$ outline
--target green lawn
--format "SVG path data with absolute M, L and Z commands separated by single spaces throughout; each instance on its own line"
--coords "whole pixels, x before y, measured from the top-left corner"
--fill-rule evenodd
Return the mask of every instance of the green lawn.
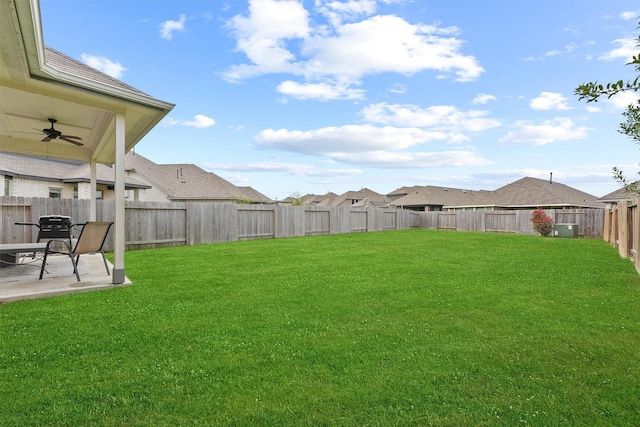
M 126 252 L 127 272 L 135 286 L 107 291 L 9 304 L 0 307 L 0 425 L 194 426 L 199 425 L 267 426 L 304 425 L 335 426 L 445 425 L 640 426 L 640 278 L 629 261 L 622 259 L 605 241 L 427 230 L 401 231 L 240 242 L 215 245 Z

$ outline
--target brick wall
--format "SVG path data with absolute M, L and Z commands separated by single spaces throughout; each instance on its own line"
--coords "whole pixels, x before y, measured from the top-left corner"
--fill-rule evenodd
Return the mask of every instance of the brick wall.
M 71 199 L 76 198 L 74 194 L 76 184 L 78 189 L 77 199 L 89 199 L 91 195 L 90 188 L 90 184 L 85 182 L 73 183 L 64 183 L 57 181 L 49 181 L 14 177 L 9 182 L 9 196 L 22 197 L 43 197 L 48 198 L 51 190 L 60 190 L 61 198 L 67 198 Z M 97 185 L 97 190 L 102 191 L 102 198 L 105 200 L 115 200 L 115 191 L 110 189 L 105 185 Z M 136 200 L 136 190 L 126 192 L 129 200 Z M 4 195 L 4 176 L 0 175 L 2 179 L 2 191 L 0 195 Z

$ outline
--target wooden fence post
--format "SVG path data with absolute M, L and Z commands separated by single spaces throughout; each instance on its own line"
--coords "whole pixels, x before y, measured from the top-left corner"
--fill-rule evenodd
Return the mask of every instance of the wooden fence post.
M 624 201 L 622 206 L 618 205 L 618 224 L 619 228 L 618 239 L 618 249 L 620 256 L 625 258 L 629 256 L 628 237 L 628 211 L 626 201 Z
M 636 270 L 640 272 L 640 258 L 639 254 L 640 236 L 640 214 L 638 208 L 638 198 L 635 198 L 631 207 L 631 216 L 630 220 L 632 229 L 631 232 L 631 240 L 633 261 L 635 266 Z

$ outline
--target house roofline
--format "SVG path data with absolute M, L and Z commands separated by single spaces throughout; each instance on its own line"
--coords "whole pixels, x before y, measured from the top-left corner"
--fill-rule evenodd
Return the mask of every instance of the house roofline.
M 572 207 L 587 208 L 603 208 L 603 206 L 599 206 L 587 204 L 563 203 L 547 204 L 541 203 L 543 204 L 537 204 L 534 206 L 530 204 L 522 205 L 496 205 L 498 204 L 490 205 L 447 205 L 442 208 L 452 208 L 475 207 L 493 207 L 497 208 L 518 209 L 536 209 L 540 207 L 558 208 L 572 206 Z
M 24 2 L 16 2 L 16 8 L 20 10 L 20 6 L 29 7 L 32 23 L 27 27 L 20 22 L 23 36 L 31 38 L 33 43 L 25 43 L 26 57 L 30 74 L 32 78 L 64 84 L 85 89 L 95 93 L 96 92 L 140 105 L 145 105 L 152 108 L 165 111 L 166 115 L 176 105 L 152 97 L 142 92 L 138 93 L 101 82 L 96 81 L 85 76 L 77 76 L 54 67 L 46 62 L 45 52 L 46 48 L 43 40 L 42 25 L 39 0 L 29 0 L 28 4 Z M 18 18 L 21 22 L 23 14 L 18 13 Z M 35 47 L 35 51 L 28 49 L 31 45 Z M 32 30 L 26 35 L 25 30 Z
M 32 175 L 28 175 L 11 172 L 4 171 L 0 170 L 0 174 L 6 176 L 10 176 L 14 178 L 28 179 L 40 181 L 46 181 L 64 184 L 65 183 L 90 183 L 90 179 L 86 178 L 63 178 L 45 177 Z M 154 187 L 143 184 L 127 183 L 125 180 L 125 189 L 150 189 Z M 111 186 L 115 185 L 113 181 L 103 180 L 96 180 L 96 184 Z

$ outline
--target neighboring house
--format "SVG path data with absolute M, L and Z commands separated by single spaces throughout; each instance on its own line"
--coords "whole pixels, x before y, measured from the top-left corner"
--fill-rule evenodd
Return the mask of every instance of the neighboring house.
M 348 191 L 339 196 L 332 193 L 316 204 L 316 206 L 341 207 L 362 206 L 364 205 L 381 207 L 387 204 L 388 200 L 385 195 L 380 194 L 366 188 L 356 191 Z
M 626 191 L 625 188 L 620 188 L 606 195 L 599 198 L 598 201 L 599 201 L 605 204 L 607 208 L 614 206 L 624 201 L 629 201 L 638 196 L 636 193 Z
M 489 195 L 490 192 L 483 190 L 468 190 L 456 188 L 432 186 L 414 186 L 412 187 L 403 187 L 393 192 L 388 195 L 391 200 L 389 206 L 395 206 L 410 210 L 425 211 L 441 211 L 447 206 L 458 205 L 462 204 L 471 209 L 480 209 L 492 204 L 492 200 Z
M 328 198 L 334 198 L 338 196 L 334 193 L 330 192 L 325 195 L 321 195 L 309 194 L 300 197 L 301 201 L 300 205 L 307 206 L 317 206 L 319 203 Z M 278 202 L 279 204 L 288 205 L 293 205 L 295 200 L 300 198 L 292 197 L 294 196 L 290 196 Z
M 493 191 L 479 190 L 470 190 L 432 186 L 418 187 L 403 187 L 390 194 L 390 198 L 396 198 L 389 204 L 407 209 L 424 211 L 453 210 L 501 210 L 545 208 L 562 209 L 585 208 L 602 208 L 606 206 L 594 196 L 560 183 L 530 177 L 526 177 Z
M 322 202 L 324 200 L 328 198 L 334 198 L 338 196 L 333 192 L 329 192 L 324 195 L 315 195 L 311 194 L 304 196 L 303 200 L 303 204 L 306 205 L 315 206 Z
M 496 209 L 532 209 L 539 208 L 564 209 L 587 208 L 603 208 L 604 204 L 598 201 L 597 197 L 569 186 L 550 180 L 546 180 L 528 177 L 526 177 L 498 189 L 492 192 Z
M 0 195 L 9 196 L 91 199 L 90 183 L 90 167 L 88 163 L 38 158 L 12 154 L 0 153 L 0 178 L 3 182 L 3 191 Z M 114 172 L 112 168 L 103 164 L 96 164 L 97 189 L 96 199 L 113 200 L 115 196 L 114 189 Z M 141 192 L 152 187 L 132 178 L 125 179 L 125 197 L 131 200 L 138 200 Z
M 145 192 L 145 201 L 216 202 L 235 202 L 260 204 L 265 203 L 272 203 L 272 200 L 250 187 L 238 187 L 213 173 L 204 170 L 193 164 L 157 164 L 131 150 L 125 157 L 125 161 L 127 176 L 143 182 L 153 187 Z
M 249 186 L 236 187 L 241 191 L 239 194 L 240 198 L 233 200 L 236 202 L 256 204 L 268 204 L 273 203 L 273 200 Z

